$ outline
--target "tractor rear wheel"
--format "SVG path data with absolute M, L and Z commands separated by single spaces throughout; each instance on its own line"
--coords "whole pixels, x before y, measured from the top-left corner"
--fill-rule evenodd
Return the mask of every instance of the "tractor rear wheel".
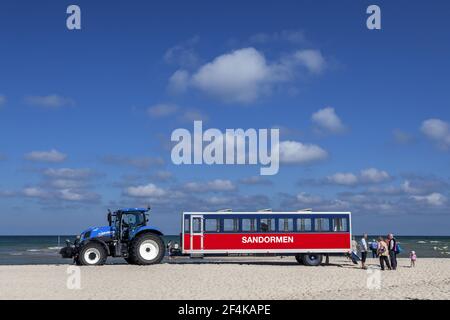
M 102 265 L 106 262 L 107 254 L 105 248 L 99 243 L 94 242 L 90 242 L 83 246 L 81 250 L 79 255 L 78 260 L 81 265 L 90 266 L 97 266 Z
M 304 254 L 302 259 L 304 264 L 307 266 L 318 266 L 321 264 L 322 260 L 322 254 L 317 254 L 314 253 L 310 254 Z
M 151 233 L 145 233 L 138 236 L 133 240 L 130 252 L 130 257 L 132 261 L 136 264 L 141 265 L 145 265 L 156 264 L 160 263 L 163 258 L 165 254 L 165 248 L 163 240 L 158 235 Z

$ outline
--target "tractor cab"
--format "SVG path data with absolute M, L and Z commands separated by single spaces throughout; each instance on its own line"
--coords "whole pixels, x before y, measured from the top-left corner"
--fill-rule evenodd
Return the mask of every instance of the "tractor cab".
M 130 240 L 130 236 L 132 236 L 136 230 L 147 225 L 148 220 L 148 216 L 147 211 L 150 209 L 134 208 L 130 208 L 128 209 L 124 209 L 118 210 L 113 213 L 109 212 L 107 217 L 109 225 L 114 233 L 117 240 L 126 241 Z

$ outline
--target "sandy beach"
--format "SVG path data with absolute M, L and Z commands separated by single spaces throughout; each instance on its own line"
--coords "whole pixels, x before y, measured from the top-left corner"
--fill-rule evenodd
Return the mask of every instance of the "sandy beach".
M 409 268 L 409 259 L 399 259 L 399 267 L 397 271 L 378 271 L 375 259 L 368 259 L 369 265 L 374 268 L 367 271 L 359 269 L 345 258 L 332 258 L 329 266 L 309 267 L 298 265 L 292 257 L 279 258 L 254 257 L 250 258 L 226 258 L 220 263 L 210 259 L 192 260 L 181 258 L 171 262 L 153 266 L 107 265 L 99 267 L 80 267 L 79 287 L 68 272 L 68 265 L 44 265 L 0 266 L 0 299 L 450 299 L 450 259 L 419 259 L 416 268 Z

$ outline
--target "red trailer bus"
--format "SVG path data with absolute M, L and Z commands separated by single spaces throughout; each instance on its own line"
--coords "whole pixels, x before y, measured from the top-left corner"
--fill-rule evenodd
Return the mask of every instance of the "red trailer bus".
M 318 212 L 300 211 L 298 212 L 183 212 L 182 250 L 183 254 L 194 256 L 203 256 L 239 254 L 265 254 L 285 256 L 294 255 L 299 263 L 315 266 L 320 264 L 324 255 L 348 254 L 351 249 L 351 212 Z

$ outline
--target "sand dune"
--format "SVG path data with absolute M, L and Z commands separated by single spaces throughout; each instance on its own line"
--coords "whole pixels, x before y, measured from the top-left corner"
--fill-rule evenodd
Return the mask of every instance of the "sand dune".
M 68 289 L 67 282 L 72 287 L 78 283 L 67 272 L 68 265 L 0 266 L 0 299 L 450 299 L 450 259 L 419 259 L 416 268 L 409 268 L 409 259 L 399 259 L 399 270 L 379 272 L 377 268 L 366 271 L 357 268 L 345 258 L 331 258 L 331 266 L 309 267 L 298 265 L 293 258 L 262 258 L 227 258 L 221 263 L 215 263 L 216 260 L 206 259 L 196 262 L 182 258 L 174 262 L 151 266 L 109 265 L 98 267 L 80 267 L 80 274 L 80 289 Z M 376 266 L 376 260 L 369 259 L 369 265 Z

